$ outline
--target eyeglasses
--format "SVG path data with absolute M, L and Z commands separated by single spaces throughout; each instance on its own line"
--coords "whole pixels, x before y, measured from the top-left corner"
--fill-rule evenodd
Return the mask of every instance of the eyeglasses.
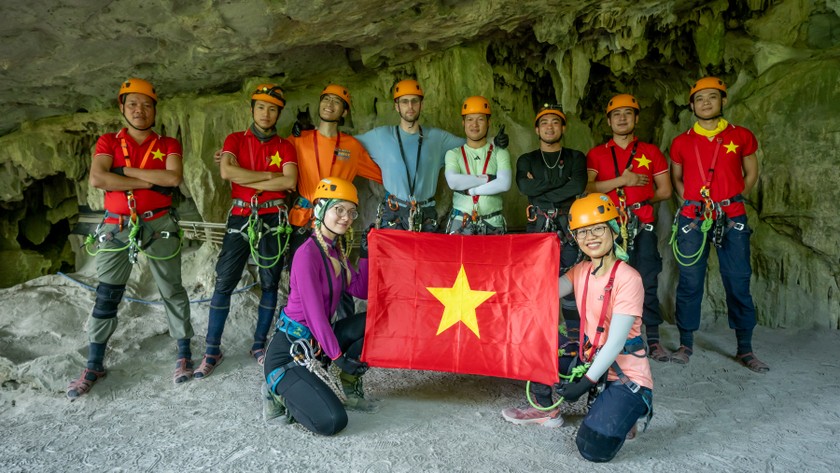
M 346 216 L 350 219 L 353 220 L 357 219 L 359 215 L 358 211 L 354 208 L 350 209 L 337 205 L 333 207 L 338 218 L 342 218 Z
M 591 234 L 595 238 L 603 236 L 605 234 L 607 227 L 606 225 L 593 226 L 595 227 L 576 230 L 574 233 L 575 238 L 579 241 L 585 240 L 587 234 Z
M 417 98 L 410 98 L 412 99 L 406 98 L 402 98 L 397 101 L 401 105 L 418 105 L 421 101 L 421 99 Z
M 323 103 L 328 103 L 332 105 L 343 105 L 344 101 L 340 98 L 336 97 L 337 96 L 324 95 L 321 99 L 322 104 Z

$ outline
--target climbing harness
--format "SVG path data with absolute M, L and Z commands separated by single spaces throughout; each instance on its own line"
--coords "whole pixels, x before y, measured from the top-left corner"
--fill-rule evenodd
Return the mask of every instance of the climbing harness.
M 501 230 L 495 226 L 488 224 L 487 220 L 502 215 L 502 211 L 496 211 L 486 215 L 479 215 L 479 204 L 480 196 L 472 195 L 472 209 L 470 213 L 463 212 L 457 209 L 452 209 L 451 216 L 446 233 L 454 233 L 452 227 L 452 222 L 456 217 L 461 217 L 461 227 L 459 233 L 484 235 L 489 234 L 500 234 L 506 232 L 506 224 L 503 217 Z M 483 167 L 480 174 L 486 175 L 494 147 L 491 143 L 486 154 L 484 161 Z M 464 144 L 460 148 L 467 175 L 472 175 L 466 151 Z M 474 159 L 481 159 L 479 156 Z
M 235 207 L 250 208 L 250 213 L 245 224 L 239 229 L 227 228 L 226 232 L 230 234 L 239 233 L 248 241 L 251 255 L 258 268 L 267 269 L 274 267 L 280 260 L 287 249 L 292 231 L 292 228 L 288 221 L 288 215 L 286 205 L 283 199 L 273 199 L 259 204 L 259 192 L 251 196 L 250 203 L 240 199 L 233 199 L 230 215 Z M 277 255 L 265 256 L 261 255 L 259 251 L 259 244 L 263 236 L 276 236 L 278 247 Z M 278 221 L 277 226 L 271 227 L 260 218 L 259 210 L 273 207 L 277 208 Z M 285 240 L 282 239 L 285 234 Z
M 577 243 L 575 239 L 568 230 L 568 228 L 560 228 L 564 226 L 559 221 L 563 216 L 567 216 L 568 212 L 561 209 L 554 208 L 550 209 L 543 209 L 538 206 L 531 204 L 526 207 L 526 218 L 528 222 L 533 223 L 537 221 L 539 217 L 543 217 L 543 225 L 538 231 L 542 233 L 556 233 L 564 246 L 577 247 Z M 574 262 L 568 267 L 561 267 L 561 273 L 565 273 L 569 269 L 580 261 L 582 257 L 582 253 L 578 248 L 578 255 Z
M 640 209 L 642 206 L 650 204 L 647 200 L 629 205 L 628 207 L 626 193 L 623 187 L 620 186 L 615 189 L 618 199 L 619 225 L 620 229 L 619 232 L 622 238 L 621 246 L 626 251 L 632 251 L 635 243 L 635 238 L 641 230 L 640 222 L 634 211 Z M 623 170 L 628 170 L 632 168 L 634 158 L 637 152 L 639 141 L 635 140 L 626 164 Z M 619 167 L 614 145 L 610 149 L 616 177 L 620 177 L 623 172 Z
M 391 193 L 386 192 L 386 197 L 384 202 L 377 208 L 376 229 L 382 228 L 383 223 L 382 219 L 386 204 L 390 211 L 395 213 L 399 211 L 402 206 L 408 208 L 408 214 L 407 219 L 408 227 L 408 231 L 421 231 L 423 222 L 421 217 L 418 222 L 417 216 L 418 212 L 422 214 L 421 209 L 435 203 L 431 198 L 421 202 L 416 202 L 415 193 L 422 147 L 424 137 L 422 127 L 419 127 L 419 138 L 413 176 L 409 171 L 408 163 L 402 141 L 399 126 L 394 127 L 396 137 L 399 144 L 400 153 L 406 173 L 406 178 L 409 189 L 408 201 L 401 200 Z M 401 223 L 401 217 L 397 216 L 395 219 L 389 222 L 384 222 L 387 226 L 393 228 Z

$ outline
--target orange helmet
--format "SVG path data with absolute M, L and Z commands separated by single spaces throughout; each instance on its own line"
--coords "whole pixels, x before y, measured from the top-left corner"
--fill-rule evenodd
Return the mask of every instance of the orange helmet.
M 424 93 L 420 85 L 417 80 L 411 79 L 407 79 L 398 82 L 394 87 L 394 99 L 395 101 L 399 98 L 406 95 L 417 95 L 424 98 Z
M 490 105 L 487 99 L 481 96 L 471 96 L 464 100 L 461 109 L 461 114 L 462 116 L 470 114 L 484 114 L 490 117 L 491 113 Z
M 357 191 L 352 182 L 336 177 L 329 177 L 321 180 L 318 184 L 314 193 L 313 202 L 322 199 L 336 199 L 348 201 L 358 205 L 359 201 Z
M 726 97 L 726 92 L 727 88 L 725 84 L 721 79 L 714 77 L 704 77 L 693 84 L 690 90 L 689 102 L 693 101 L 693 97 L 696 92 L 706 89 L 715 89 L 720 91 L 723 97 Z
M 322 92 L 320 96 L 322 99 L 324 95 L 332 94 L 337 96 L 343 100 L 345 104 L 345 108 L 349 108 L 351 103 L 351 99 L 349 90 L 345 87 L 340 85 L 334 84 L 328 84 Z
M 538 112 L 535 119 L 534 126 L 538 128 L 540 118 L 544 116 L 549 114 L 553 114 L 558 116 L 562 119 L 564 126 L 566 123 L 566 117 L 562 110 L 562 108 L 560 105 L 552 104 L 543 104 L 543 105 Z
M 584 197 L 577 199 L 572 205 L 569 212 L 569 229 L 574 230 L 595 224 L 608 222 L 619 217 L 618 211 L 612 201 L 607 195 L 600 193 L 591 193 Z
M 608 115 L 614 110 L 618 108 L 627 107 L 633 108 L 638 112 L 640 111 L 640 107 L 635 97 L 629 94 L 619 94 L 610 99 L 606 108 L 606 114 Z
M 259 84 L 250 98 L 253 100 L 261 100 L 276 105 L 281 109 L 285 108 L 286 101 L 283 90 L 279 86 L 272 84 Z
M 118 100 L 120 104 L 124 103 L 124 95 L 131 93 L 137 93 L 145 95 L 153 99 L 156 104 L 157 100 L 157 96 L 153 85 L 149 82 L 145 80 L 137 78 L 130 78 L 122 83 L 118 95 Z

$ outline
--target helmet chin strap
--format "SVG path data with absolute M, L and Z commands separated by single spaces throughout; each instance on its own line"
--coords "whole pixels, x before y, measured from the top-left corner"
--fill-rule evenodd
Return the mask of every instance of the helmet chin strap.
M 132 128 L 138 131 L 147 131 L 154 127 L 154 120 L 153 122 L 149 127 L 143 128 L 139 128 L 133 125 L 123 111 L 123 117 L 127 125 Z

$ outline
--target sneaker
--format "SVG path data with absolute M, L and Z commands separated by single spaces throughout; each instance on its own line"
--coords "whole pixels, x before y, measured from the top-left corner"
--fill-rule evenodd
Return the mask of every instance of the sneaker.
M 287 411 L 283 397 L 269 391 L 267 383 L 261 383 L 261 396 L 263 400 L 263 417 L 265 422 L 268 422 L 274 419 L 287 416 Z
M 679 364 L 688 364 L 690 360 L 690 356 L 694 353 L 692 349 L 683 345 L 681 345 L 678 350 L 671 355 L 670 360 L 671 362 Z
M 173 378 L 173 382 L 177 385 L 190 380 L 193 376 L 193 365 L 191 359 L 185 358 L 179 358 L 176 362 L 176 367 Z
M 521 408 L 516 407 L 504 409 L 501 414 L 504 419 L 514 424 L 518 425 L 537 424 L 547 428 L 556 428 L 562 426 L 564 422 L 559 408 L 547 411 L 540 410 L 529 405 Z
M 107 374 L 105 370 L 100 371 L 96 371 L 86 368 L 78 379 L 71 382 L 68 387 L 66 394 L 68 398 L 72 401 L 87 393 L 97 381 L 105 377 Z
M 205 354 L 199 367 L 199 368 L 194 371 L 193 376 L 197 379 L 202 379 L 207 377 L 220 365 L 223 360 L 223 356 L 221 353 L 218 355 L 211 355 Z
M 666 362 L 671 361 L 672 353 L 665 348 L 658 342 L 654 342 L 649 345 L 649 351 L 648 356 L 652 359 L 656 361 L 662 362 Z

